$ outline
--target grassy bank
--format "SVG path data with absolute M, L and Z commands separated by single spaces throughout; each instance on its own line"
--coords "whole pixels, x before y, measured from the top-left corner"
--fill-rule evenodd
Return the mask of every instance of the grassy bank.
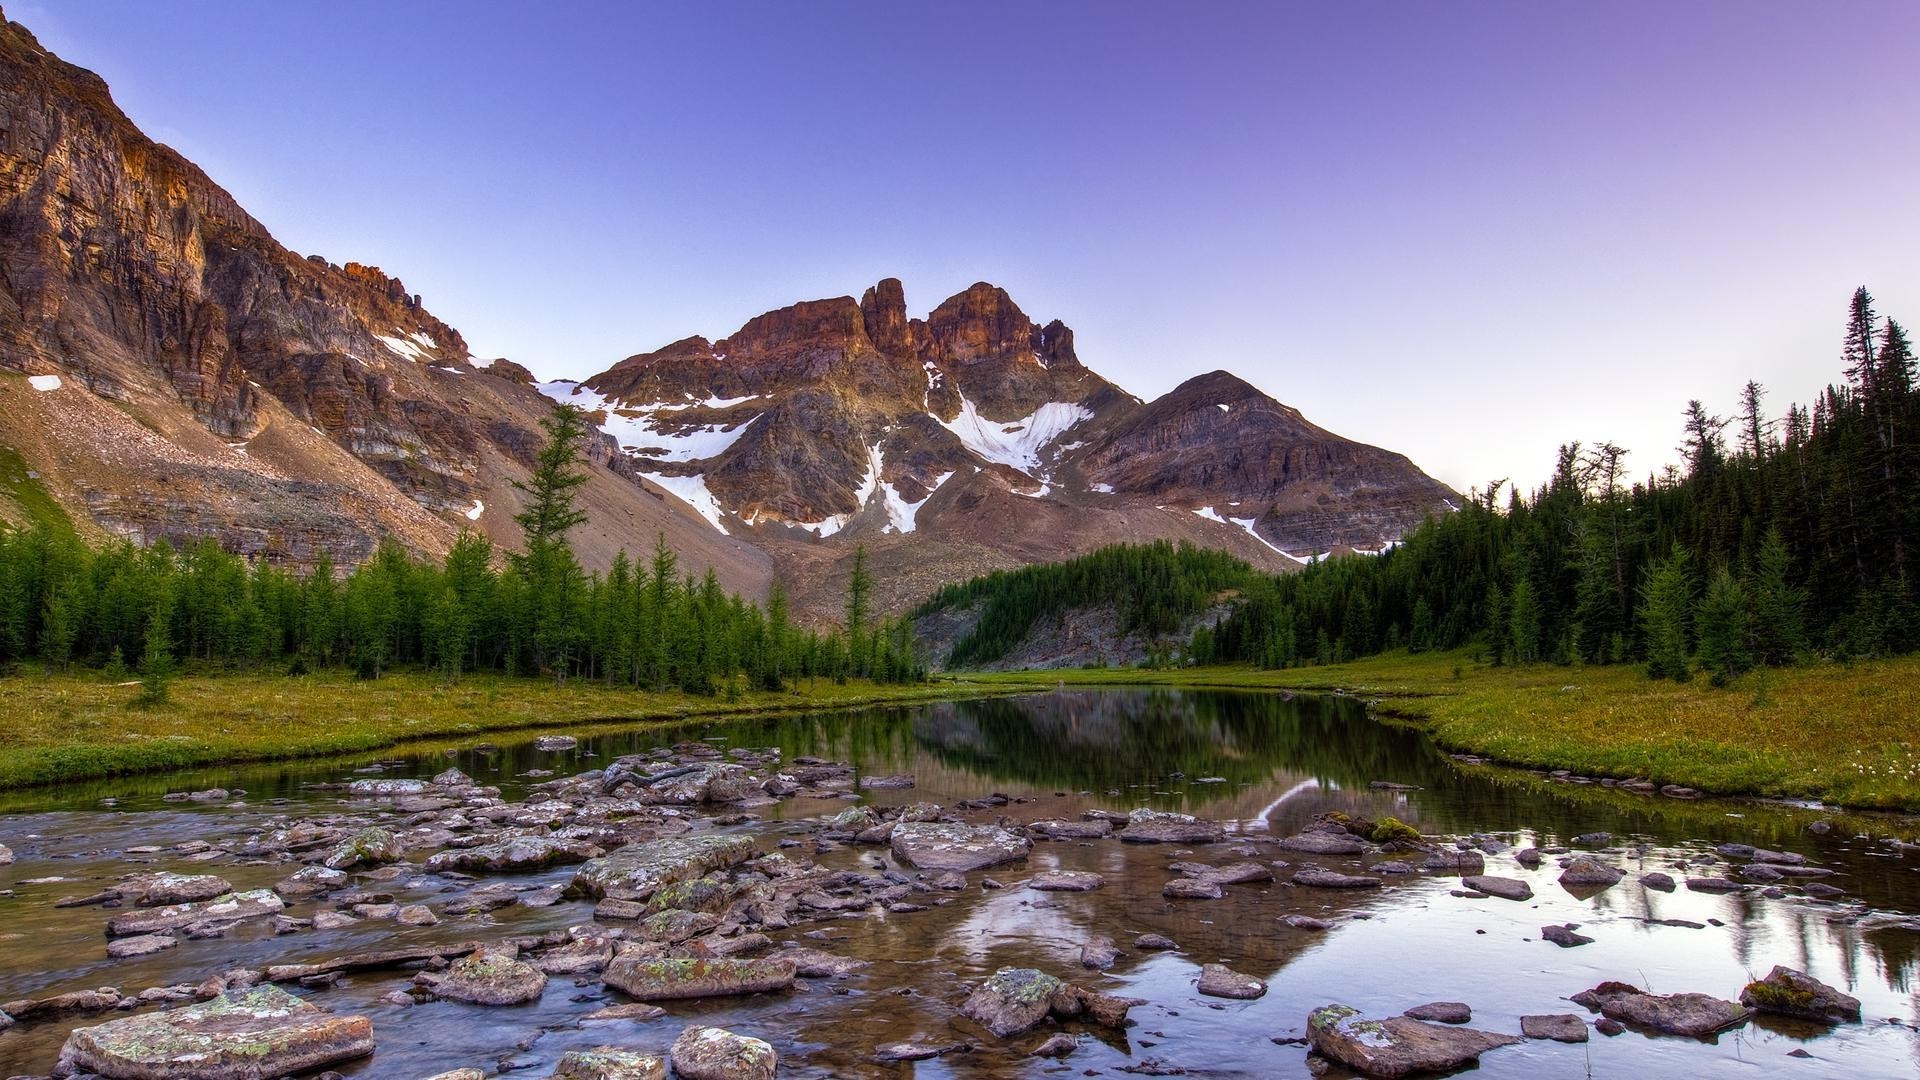
M 139 688 L 88 677 L 0 677 L 0 789 L 185 767 L 329 755 L 388 747 L 405 741 L 513 729 L 612 720 L 661 722 L 910 702 L 1019 689 L 954 679 L 921 686 L 804 682 L 785 693 L 746 692 L 736 701 L 671 693 L 643 693 L 575 680 L 561 687 L 540 679 L 472 675 L 450 683 L 434 675 L 401 672 L 367 683 L 338 672 L 293 677 L 239 674 L 183 677 L 172 685 L 169 703 L 149 710 L 129 707 Z
M 1159 671 L 1061 671 L 979 676 L 982 681 L 1005 686 L 1126 685 L 1332 690 L 1383 698 L 1379 711 L 1427 728 L 1441 745 L 1518 765 L 1568 769 L 1588 775 L 1644 778 L 1722 793 L 1808 798 L 1854 807 L 1920 810 L 1920 658 L 1756 672 L 1729 688 L 1651 681 L 1633 667 L 1566 668 L 1547 665 L 1501 669 L 1474 663 L 1465 653 L 1395 654 L 1347 664 L 1273 671 L 1228 667 Z

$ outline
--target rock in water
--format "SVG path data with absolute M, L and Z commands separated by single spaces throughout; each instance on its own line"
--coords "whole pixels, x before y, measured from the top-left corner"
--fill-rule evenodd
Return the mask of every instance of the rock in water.
M 1231 999 L 1248 1000 L 1260 998 L 1267 992 L 1267 984 L 1262 980 L 1236 972 L 1220 964 L 1208 964 L 1203 967 L 1197 986 L 1198 992 L 1204 995 Z
M 1561 885 L 1576 895 L 1585 898 L 1617 883 L 1623 878 L 1624 872 L 1583 854 L 1572 859 L 1563 871 L 1558 880 Z
M 1417 1020 L 1450 1024 L 1465 1024 L 1470 1022 L 1472 1018 L 1470 1006 L 1463 1002 L 1438 1001 L 1425 1004 L 1406 1010 L 1403 1015 Z
M 1315 1053 L 1366 1075 L 1390 1079 L 1423 1073 L 1452 1071 L 1477 1061 L 1484 1052 L 1522 1041 L 1512 1036 L 1463 1027 L 1442 1026 L 1400 1016 L 1379 1020 L 1368 1019 L 1350 1006 L 1331 1004 L 1312 1011 L 1308 1019 L 1308 1040 Z
M 1570 925 L 1550 925 L 1541 927 L 1541 936 L 1543 940 L 1553 943 L 1563 948 L 1571 948 L 1591 943 L 1596 939 L 1577 933 Z
M 1328 855 L 1356 855 L 1366 851 L 1366 843 L 1350 834 L 1321 831 L 1312 831 L 1281 839 L 1277 846 L 1285 850 L 1302 853 Z
M 1105 883 L 1104 877 L 1097 873 L 1078 871 L 1047 871 L 1036 875 L 1026 883 L 1028 888 L 1039 891 L 1056 891 L 1079 892 L 1090 891 L 1102 887 Z
M 371 1020 L 364 1016 L 335 1016 L 271 984 L 225 993 L 204 1003 L 167 1011 L 134 1016 L 72 1031 L 60 1054 L 60 1068 L 66 1072 L 91 1073 L 117 1080 L 251 1080 L 295 1074 L 370 1055 L 375 1050 Z
M 399 861 L 405 855 L 402 846 L 389 830 L 379 827 L 373 827 L 364 830 L 330 850 L 323 862 L 327 868 L 345 871 L 362 865 L 376 866 Z
M 107 930 L 108 936 L 119 937 L 149 934 L 178 928 L 203 920 L 232 920 L 253 918 L 276 914 L 284 909 L 284 903 L 274 891 L 262 889 L 224 895 L 209 901 L 172 905 L 124 913 L 109 920 Z
M 693 1026 L 685 1029 L 672 1045 L 670 1054 L 675 1075 L 683 1080 L 772 1080 L 776 1072 L 777 1058 L 773 1049 L 767 1042 L 714 1027 Z
M 1550 1015 L 1529 1015 L 1521 1017 L 1521 1029 L 1525 1038 L 1539 1040 L 1551 1040 L 1566 1043 L 1583 1043 L 1588 1041 L 1589 1033 L 1586 1023 L 1574 1014 L 1554 1014 Z
M 895 856 L 920 869 L 965 872 L 1026 859 L 1032 842 L 1024 836 L 992 825 L 968 825 L 959 823 L 911 822 L 896 826 L 891 839 L 891 848 Z
M 701 877 L 710 872 L 742 863 L 755 855 L 753 841 L 745 836 L 706 834 L 665 838 L 628 845 L 605 856 L 587 861 L 574 875 L 568 892 L 624 900 L 647 900 L 662 886 Z
M 1529 885 L 1522 880 L 1490 875 L 1476 875 L 1463 878 L 1462 883 L 1465 887 L 1493 896 L 1514 901 L 1524 901 L 1532 898 L 1533 894 Z
M 1001 969 L 975 990 L 962 1005 L 961 1012 L 997 1036 L 1007 1038 L 1031 1030 L 1046 1019 L 1058 1001 L 1070 994 L 1070 988 L 1060 980 L 1035 969 Z
M 546 836 L 523 836 L 467 848 L 450 849 L 436 853 L 426 860 L 425 870 L 436 873 L 448 870 L 507 872 L 538 870 L 550 866 L 581 862 L 603 854 L 600 848 L 585 841 Z
M 1629 984 L 1608 982 L 1573 996 L 1571 1000 L 1616 1021 L 1668 1034 L 1702 1037 L 1745 1023 L 1750 1017 L 1749 1011 L 1738 1004 L 1697 993 L 1654 995 Z
M 603 982 L 640 1001 L 655 1001 L 741 995 L 792 989 L 796 973 L 794 960 L 783 958 L 645 958 L 632 954 L 616 956 L 604 972 Z
M 1379 877 L 1360 875 L 1348 875 L 1314 866 L 1306 866 L 1296 871 L 1291 880 L 1296 885 L 1317 888 L 1340 889 L 1376 888 L 1383 884 Z
M 1190 815 L 1139 808 L 1129 812 L 1126 825 L 1120 834 L 1122 842 L 1141 843 L 1170 843 L 1195 844 L 1217 842 L 1224 838 L 1224 828 L 1217 822 L 1202 820 Z
M 507 952 L 487 949 L 477 951 L 456 961 L 442 974 L 424 973 L 418 977 L 440 998 L 484 1005 L 515 1005 L 539 999 L 545 987 L 548 976 Z
M 564 735 L 544 735 L 536 738 L 533 743 L 535 749 L 548 752 L 557 752 L 575 749 L 579 745 L 576 737 Z
M 666 1062 L 659 1056 L 612 1046 L 602 1046 L 586 1050 L 573 1050 L 563 1054 L 550 1075 L 550 1080 L 667 1080 Z
M 1749 983 L 1741 992 L 1740 1003 L 1753 1010 L 1827 1023 L 1861 1020 L 1861 1006 L 1859 1000 L 1798 971 L 1777 964 L 1764 979 Z

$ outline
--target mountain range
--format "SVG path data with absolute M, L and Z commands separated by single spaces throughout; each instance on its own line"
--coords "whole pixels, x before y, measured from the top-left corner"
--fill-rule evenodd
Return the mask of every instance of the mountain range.
M 26 520 L 24 490 L 43 491 L 87 535 L 180 543 L 209 535 L 231 550 L 300 565 L 361 560 L 387 535 L 419 553 L 441 553 L 464 528 L 517 547 L 518 489 L 540 443 L 539 421 L 557 399 L 587 408 L 596 425 L 582 501 L 590 516 L 572 537 L 589 568 L 664 536 L 690 567 L 712 566 L 727 587 L 757 598 L 778 574 L 805 613 L 828 615 L 856 544 L 869 549 L 882 610 L 903 610 L 944 582 L 1129 540 L 1170 539 L 1227 549 L 1258 566 L 1281 570 L 1333 551 L 1378 551 L 1430 514 L 1449 510 L 1459 498 L 1401 455 L 1336 436 L 1224 370 L 1198 376 L 1148 403 L 1084 365 L 1063 322 L 1035 323 L 1004 290 L 982 282 L 911 318 L 902 282 L 888 278 L 854 296 L 803 302 L 752 318 L 724 339 L 688 337 L 580 380 L 542 383 L 512 360 L 476 360 L 461 335 L 382 269 L 289 251 L 195 164 L 145 136 L 115 105 L 102 79 L 45 51 L 25 28 L 0 16 L 0 474 L 0 520 Z

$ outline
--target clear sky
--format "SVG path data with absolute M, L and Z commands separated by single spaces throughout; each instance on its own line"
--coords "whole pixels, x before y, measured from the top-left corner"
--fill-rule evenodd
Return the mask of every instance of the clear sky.
M 1740 384 L 1759 378 L 1780 409 L 1836 379 L 1845 300 L 1866 283 L 1887 311 L 1920 327 L 1920 4 L 1912 3 L 1116 3 L 409 3 L 32 0 L 5 7 L 60 55 L 102 73 L 136 123 L 198 162 L 295 251 L 374 263 L 400 277 L 483 356 L 509 355 L 545 377 L 580 376 L 691 333 L 722 336 L 759 311 L 902 277 L 916 315 L 977 279 L 1003 284 L 1034 318 L 1066 320 L 1087 363 L 1144 397 L 1212 368 L 1231 369 L 1335 431 L 1402 451 L 1459 488 L 1504 476 L 1539 483 L 1560 441 L 1614 439 L 1643 473 L 1671 459 L 1686 399 L 1731 413 Z

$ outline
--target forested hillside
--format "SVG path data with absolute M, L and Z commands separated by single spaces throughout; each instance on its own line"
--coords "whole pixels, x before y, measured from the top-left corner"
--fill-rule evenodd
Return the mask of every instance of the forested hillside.
M 36 665 L 50 671 L 79 665 L 137 669 L 157 689 L 181 662 L 217 668 L 349 666 L 370 679 L 399 664 L 454 674 L 474 670 L 597 679 L 644 688 L 716 693 L 743 679 L 756 688 L 777 688 L 796 675 L 911 680 L 922 674 L 904 621 L 876 625 L 869 615 L 872 583 L 858 554 L 849 586 L 846 631 L 822 634 L 796 629 L 777 584 L 764 610 L 724 591 L 711 570 L 700 576 L 685 573 L 663 537 L 638 565 L 622 551 L 606 575 L 585 573 L 566 536 L 585 517 L 572 495 L 585 481 L 579 453 L 587 422 L 577 410 L 562 406 L 545 423 L 548 440 L 526 485 L 529 508 L 518 516 L 527 550 L 500 558 L 488 539 L 464 533 L 443 561 L 417 559 L 389 539 L 372 559 L 341 577 L 326 561 L 305 576 L 225 553 L 210 540 L 186 548 L 87 545 L 55 514 L 19 531 L 0 528 L 0 671 Z
M 1757 664 L 1783 665 L 1810 651 L 1838 658 L 1905 653 L 1920 645 L 1912 578 L 1920 518 L 1920 404 L 1912 346 L 1899 323 L 1876 315 L 1870 295 L 1861 288 L 1849 304 L 1842 354 L 1846 382 L 1831 386 L 1816 402 L 1769 417 L 1762 386 L 1747 383 L 1739 416 L 1717 417 L 1693 400 L 1683 413 L 1684 467 L 1628 485 L 1627 451 L 1610 443 L 1562 446 L 1551 482 L 1529 496 L 1496 497 L 1504 481 L 1489 483 L 1462 511 L 1431 521 L 1385 557 L 1322 562 L 1294 575 L 1259 579 L 1218 633 L 1195 643 L 1195 652 L 1275 666 L 1334 661 L 1401 647 L 1424 651 L 1481 642 L 1492 662 L 1640 662 L 1656 677 L 1688 678 L 1697 666 L 1722 682 Z
M 1105 607 L 1114 611 L 1115 637 L 1138 633 L 1151 640 L 1165 638 L 1220 601 L 1225 592 L 1243 587 L 1259 576 L 1247 564 L 1219 551 L 1161 542 L 1145 545 L 1113 545 L 1073 560 L 994 573 L 943 588 L 914 614 L 915 619 L 982 605 L 977 621 L 954 644 L 944 663 L 951 668 L 969 668 L 996 661 L 1018 647 L 1040 619 L 1080 608 Z

